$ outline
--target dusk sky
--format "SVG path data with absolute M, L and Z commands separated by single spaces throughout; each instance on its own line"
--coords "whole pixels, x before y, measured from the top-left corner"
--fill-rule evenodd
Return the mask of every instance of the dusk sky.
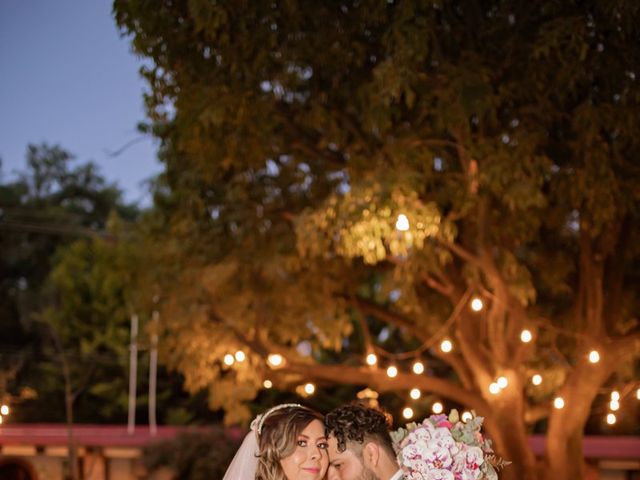
M 25 154 L 28 143 L 58 144 L 75 155 L 78 162 L 94 161 L 108 180 L 117 182 L 124 191 L 126 200 L 149 204 L 150 200 L 141 182 L 159 172 L 161 167 L 156 158 L 156 146 L 150 138 L 139 141 L 114 158 L 108 155 L 137 137 L 136 124 L 145 119 L 142 94 L 146 84 L 137 73 L 142 61 L 131 53 L 129 40 L 120 36 L 112 17 L 110 0 L 0 0 L 0 153 L 3 179 L 10 178 L 25 165 Z

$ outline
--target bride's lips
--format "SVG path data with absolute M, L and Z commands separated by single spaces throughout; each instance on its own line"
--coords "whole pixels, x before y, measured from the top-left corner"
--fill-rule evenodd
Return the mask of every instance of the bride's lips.
M 304 470 L 311 473 L 316 474 L 320 472 L 320 468 L 318 467 L 307 467 L 302 469 Z

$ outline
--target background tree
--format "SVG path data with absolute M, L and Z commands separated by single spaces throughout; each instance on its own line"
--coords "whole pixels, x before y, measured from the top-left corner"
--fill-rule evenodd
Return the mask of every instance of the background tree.
M 526 439 L 534 425 L 547 426 L 546 478 L 581 478 L 581 441 L 594 401 L 601 403 L 610 385 L 626 384 L 638 349 L 637 299 L 638 231 L 638 86 L 633 68 L 639 61 L 638 7 L 624 1 L 590 2 L 451 1 L 229 2 L 114 0 L 115 17 L 138 53 L 150 57 L 148 106 L 155 133 L 162 139 L 165 171 L 158 188 L 154 257 L 159 274 L 153 288 L 161 290 L 167 361 L 184 374 L 189 390 L 209 389 L 211 407 L 226 409 L 228 423 L 248 418 L 244 403 L 254 398 L 267 378 L 281 388 L 292 388 L 311 379 L 321 384 L 347 383 L 400 393 L 416 387 L 481 413 L 501 455 L 515 462 L 503 478 L 534 478 L 535 460 Z M 427 375 L 407 373 L 415 359 L 427 365 Z M 279 366 L 264 360 L 274 352 L 286 359 Z M 468 308 L 474 296 L 484 302 L 480 313 Z M 402 371 L 391 379 L 384 370 L 392 363 Z M 377 367 L 363 364 L 368 353 L 377 354 Z M 507 380 L 507 387 L 491 393 L 499 376 Z M 243 361 L 226 360 L 238 349 L 247 355 Z M 538 389 L 529 382 L 536 371 L 544 380 Z M 454 346 L 448 354 L 437 347 L 447 338 Z M 551 408 L 556 395 L 564 401 L 564 408 Z M 599 352 L 599 363 L 588 362 L 591 350 Z M 525 329 L 534 341 L 521 341 Z

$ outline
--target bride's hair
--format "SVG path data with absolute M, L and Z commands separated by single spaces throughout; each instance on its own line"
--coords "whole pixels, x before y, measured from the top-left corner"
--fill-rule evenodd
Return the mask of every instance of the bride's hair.
M 286 405 L 267 411 L 259 422 L 256 431 L 258 438 L 259 453 L 258 463 L 255 480 L 287 480 L 281 466 L 280 461 L 293 453 L 296 449 L 298 436 L 314 419 L 323 422 L 323 416 L 319 413 L 306 407 L 298 405 Z

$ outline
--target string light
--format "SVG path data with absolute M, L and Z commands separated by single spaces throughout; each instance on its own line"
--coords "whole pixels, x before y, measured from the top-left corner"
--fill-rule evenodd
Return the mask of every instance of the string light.
M 408 407 L 404 408 L 402 413 L 404 418 L 406 419 L 410 419 L 413 417 L 414 413 L 412 408 L 411 407 Z
M 636 397 L 639 401 L 640 399 L 640 388 L 638 388 L 636 392 Z
M 498 386 L 502 389 L 506 388 L 508 385 L 508 381 L 506 377 L 502 376 L 498 378 L 497 381 Z
M 235 353 L 235 360 L 239 362 L 243 362 L 246 358 L 246 356 L 244 352 L 240 350 Z
M 438 414 L 442 413 L 444 407 L 443 406 L 440 402 L 436 402 L 432 405 L 432 409 L 433 413 Z
M 224 357 L 223 361 L 225 365 L 230 366 L 235 362 L 234 356 L 230 354 L 226 354 Z
M 620 394 L 619 392 L 614 390 L 614 391 L 611 392 L 611 397 L 610 395 L 611 401 L 619 401 L 620 399 Z
M 416 361 L 413 365 L 412 369 L 415 374 L 422 374 L 424 371 L 424 366 L 421 361 Z
M 482 310 L 484 306 L 482 300 L 478 297 L 474 297 L 476 298 L 473 298 L 470 305 L 471 305 L 471 309 L 476 312 L 478 312 Z
M 0 414 L 4 416 L 7 416 L 9 413 L 9 407 L 6 405 L 2 405 L 0 408 Z
M 284 361 L 282 355 L 278 354 L 269 354 L 267 360 L 268 364 L 273 368 L 276 368 L 282 365 Z
M 419 389 L 417 388 L 415 388 L 410 391 L 410 397 L 415 400 L 419 399 L 421 395 L 421 393 Z
M 389 366 L 387 369 L 386 374 L 387 372 L 388 377 L 393 378 L 397 376 L 398 372 L 397 368 L 394 366 Z
M 372 366 L 376 365 L 377 361 L 377 356 L 373 353 L 369 353 L 366 358 L 366 363 L 371 366 Z
M 532 383 L 537 386 L 538 384 L 539 386 L 542 382 L 542 376 L 538 374 L 534 374 L 532 378 Z
M 409 229 L 409 221 L 405 214 L 399 214 L 396 221 L 395 228 L 399 231 L 408 231 Z
M 263 383 L 264 388 L 268 389 L 272 388 L 273 384 L 270 380 L 266 379 Z
M 3 418 L 1 414 L 0 417 L 0 426 L 3 422 Z
M 441 343 L 440 347 L 442 352 L 447 353 L 451 352 L 451 351 L 453 347 L 452 342 L 449 340 L 443 340 Z
M 494 395 L 500 392 L 500 387 L 496 382 L 492 382 L 489 387 L 489 389 L 490 393 L 494 394 Z
M 616 423 L 616 418 L 615 414 L 611 413 L 609 413 L 606 418 L 607 423 L 610 425 L 612 425 Z
M 471 413 L 467 411 L 464 411 L 461 416 L 462 421 L 465 422 L 466 422 L 472 419 L 473 417 Z
M 561 409 L 564 407 L 565 403 L 562 397 L 556 397 L 553 403 L 555 408 L 557 409 Z
M 615 400 L 611 400 L 609 407 L 611 411 L 618 411 L 620 407 L 620 406 L 619 402 Z
M 533 337 L 531 331 L 527 330 L 529 329 L 523 329 L 521 333 L 520 338 L 523 343 L 529 343 L 532 339 Z
M 600 358 L 598 351 L 594 350 L 592 350 L 589 354 L 589 362 L 593 363 L 594 364 L 599 362 Z
M 312 395 L 315 391 L 316 388 L 314 384 L 312 383 L 308 383 L 304 385 L 304 390 L 307 395 Z

